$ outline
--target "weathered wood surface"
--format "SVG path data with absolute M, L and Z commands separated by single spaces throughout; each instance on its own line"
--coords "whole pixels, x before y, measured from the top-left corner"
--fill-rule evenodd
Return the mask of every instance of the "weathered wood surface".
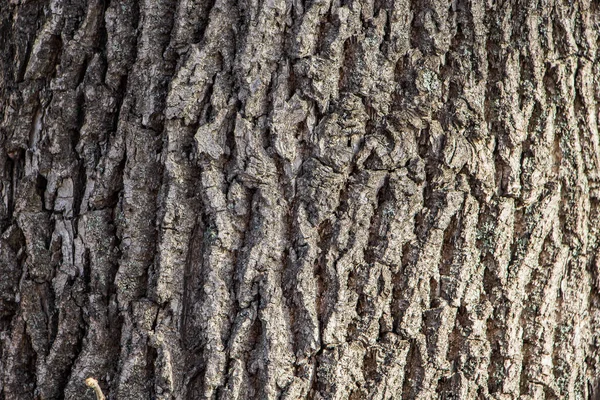
M 600 141 L 598 133 L 600 9 L 596 1 L 286 0 L 241 1 L 227 0 L 0 0 L 0 399 L 94 399 L 84 378 L 96 377 L 107 399 L 597 399 L 600 373 L 600 264 L 598 242 L 600 226 Z

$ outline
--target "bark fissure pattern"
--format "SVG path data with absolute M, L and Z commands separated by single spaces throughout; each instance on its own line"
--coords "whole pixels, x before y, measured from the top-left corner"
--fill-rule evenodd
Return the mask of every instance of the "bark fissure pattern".
M 84 380 L 95 377 L 108 399 L 545 399 L 600 399 L 600 140 L 598 129 L 600 94 L 600 9 L 594 0 L 517 0 L 510 2 L 415 0 L 118 0 L 0 0 L 0 271 L 0 399 L 94 399 Z

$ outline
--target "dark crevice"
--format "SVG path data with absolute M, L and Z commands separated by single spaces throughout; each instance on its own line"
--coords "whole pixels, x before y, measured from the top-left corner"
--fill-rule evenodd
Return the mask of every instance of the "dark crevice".
M 402 400 L 407 400 L 416 398 L 424 377 L 424 367 L 426 363 L 419 351 L 418 346 L 415 339 L 411 339 L 410 344 L 410 348 L 406 358 L 407 361 L 404 370 L 405 371 L 402 392 Z
M 387 242 L 387 235 L 393 215 L 394 201 L 391 187 L 390 186 L 390 175 L 388 174 L 385 178 L 383 183 L 376 196 L 376 205 L 369 226 L 369 239 L 364 254 L 364 259 L 367 264 L 371 264 L 381 258 L 386 248 Z
M 322 342 L 323 326 L 327 315 L 327 305 L 330 299 L 326 297 L 328 290 L 327 268 L 329 251 L 332 244 L 334 234 L 332 225 L 330 220 L 326 220 L 318 227 L 319 243 L 318 241 L 319 255 L 317 258 L 314 271 L 314 275 L 316 279 L 316 308 L 319 319 L 320 333 L 320 338 Z

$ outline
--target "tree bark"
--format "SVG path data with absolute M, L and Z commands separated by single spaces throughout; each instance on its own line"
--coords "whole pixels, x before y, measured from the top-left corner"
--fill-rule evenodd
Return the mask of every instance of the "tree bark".
M 600 95 L 600 6 L 593 0 L 444 1 L 440 0 L 0 0 L 0 399 L 95 399 L 85 380 L 94 377 L 108 399 L 600 399 L 600 141 L 598 130 Z

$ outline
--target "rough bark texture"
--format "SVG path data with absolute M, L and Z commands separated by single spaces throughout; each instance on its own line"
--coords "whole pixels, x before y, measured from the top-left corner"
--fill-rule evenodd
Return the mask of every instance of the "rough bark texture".
M 596 1 L 368 0 L 0 0 L 0 399 L 93 399 L 84 378 L 95 377 L 108 399 L 600 399 L 600 142 L 598 128 L 600 96 L 600 11 Z

